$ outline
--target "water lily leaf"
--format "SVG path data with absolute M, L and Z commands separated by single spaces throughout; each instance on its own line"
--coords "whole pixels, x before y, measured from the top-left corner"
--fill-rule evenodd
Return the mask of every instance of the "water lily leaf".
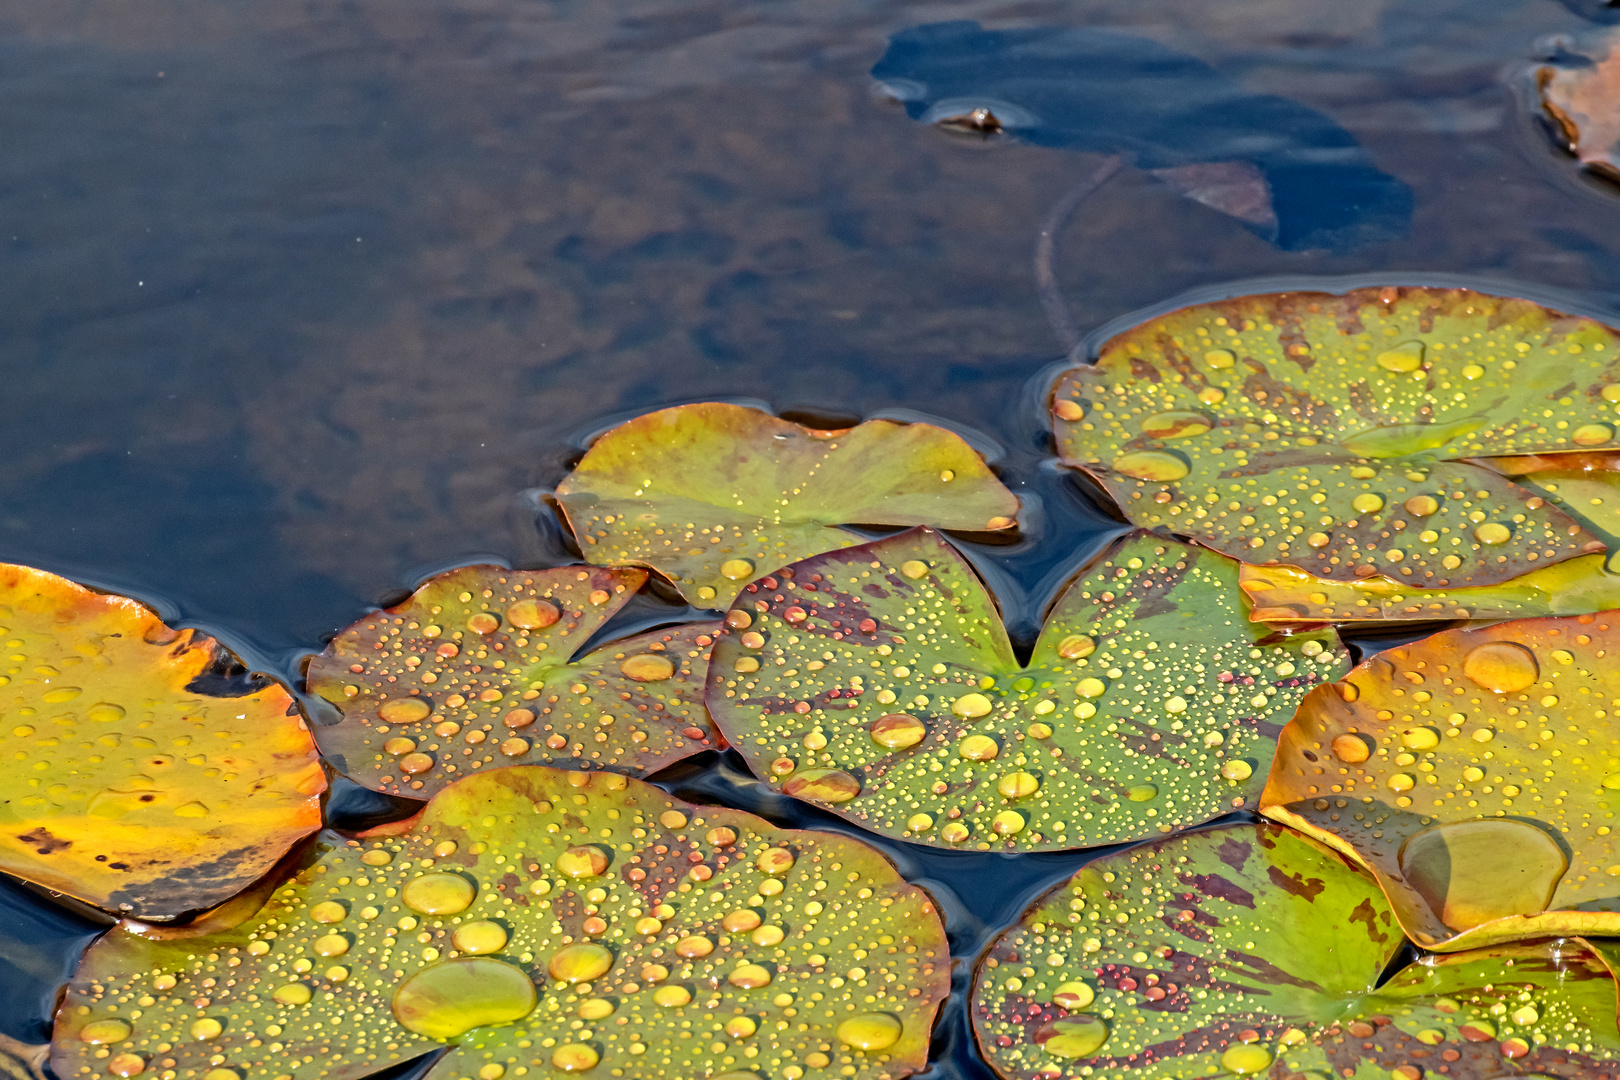
M 430 579 L 398 606 L 368 615 L 341 632 L 308 667 L 309 688 L 339 708 L 343 721 L 315 729 L 324 754 L 357 782 L 388 793 L 425 797 L 472 770 L 499 764 L 547 764 L 641 775 L 719 743 L 702 703 L 708 651 L 719 622 L 697 622 L 629 637 L 576 656 L 589 637 L 629 600 L 646 578 L 644 570 L 579 567 L 518 571 L 482 564 L 453 570 Z
M 1620 852 L 1613 831 L 1620 798 L 1620 728 L 1610 711 L 1616 697 L 1614 651 L 1620 648 L 1620 626 L 1609 612 L 1596 616 L 1548 617 L 1440 633 L 1367 659 L 1338 684 L 1313 690 L 1285 731 L 1263 796 L 1262 813 L 1319 837 L 1367 866 L 1384 887 L 1404 928 L 1419 945 L 1442 951 L 1538 935 L 1620 933 Z
M 597 565 L 647 565 L 672 581 L 690 604 L 723 609 L 744 583 L 763 573 L 814 554 L 859 543 L 861 539 L 836 525 L 930 525 L 946 529 L 988 531 L 1012 529 L 1019 504 L 972 448 L 955 433 L 927 424 L 872 420 L 849 429 L 830 431 L 807 428 L 754 409 L 719 403 L 704 403 L 662 410 L 628 421 L 599 438 L 557 490 L 558 500 L 589 561 Z
M 1409 577 L 1397 579 L 1379 574 L 1353 582 L 1320 578 L 1290 566 L 1243 566 L 1240 584 L 1253 605 L 1251 618 L 1265 623 L 1392 621 L 1456 618 L 1476 620 L 1587 613 L 1620 607 L 1620 567 L 1611 567 L 1613 555 L 1591 554 L 1532 570 L 1501 584 L 1444 589 L 1414 588 Z M 1569 452 L 1481 459 L 1475 463 L 1508 477 L 1535 495 L 1553 503 L 1614 551 L 1620 550 L 1620 454 L 1609 452 Z
M 1613 329 L 1530 303 L 1455 289 L 1359 289 L 1345 294 L 1293 293 L 1252 296 L 1184 308 L 1110 339 L 1095 365 L 1071 369 L 1057 383 L 1052 414 L 1061 455 L 1105 484 L 1133 522 L 1185 534 L 1248 563 L 1295 566 L 1321 578 L 1347 582 L 1377 574 L 1427 590 L 1496 584 L 1542 566 L 1602 550 L 1603 542 L 1546 499 L 1467 459 L 1613 446 L 1620 389 L 1620 354 Z
M 1066 849 L 1136 839 L 1196 824 L 1254 802 L 1278 732 L 1311 686 L 1340 677 L 1349 662 L 1331 629 L 1272 638 L 1244 618 L 1233 562 L 1206 550 L 1140 532 L 1115 544 L 1072 583 L 1053 606 L 1027 667 L 1018 663 L 992 599 L 967 562 L 937 532 L 917 530 L 809 559 L 749 585 L 728 614 L 711 663 L 707 704 L 716 721 L 759 776 L 881 834 L 938 846 L 1012 850 Z
M 327 785 L 313 742 L 294 700 L 278 682 L 231 675 L 240 665 L 216 640 L 191 630 L 171 630 L 149 608 L 131 599 L 92 591 L 56 575 L 22 566 L 0 564 L 0 634 L 4 634 L 7 664 L 0 668 L 0 789 L 0 870 L 113 911 L 161 920 L 220 903 L 269 871 L 294 845 L 320 828 L 319 797 Z
M 750 1077 L 795 1079 L 827 1069 L 864 1080 L 901 1077 L 924 1066 L 933 1015 L 949 989 L 950 963 L 941 918 L 924 892 L 904 882 L 880 853 L 846 836 L 778 829 L 747 813 L 687 804 L 623 775 L 532 766 L 490 770 L 444 788 L 415 820 L 351 841 L 325 833 L 310 858 L 259 912 L 229 928 L 189 937 L 124 922 L 90 949 L 57 1015 L 51 1063 L 63 1080 L 173 1071 L 180 1077 L 346 1080 L 450 1045 L 427 1075 L 435 1080 L 577 1071 L 631 1078 Z
M 1188 1080 L 1211 1075 L 1416 1080 L 1428 1074 L 1470 1080 L 1536 1075 L 1613 1077 L 1620 1059 L 1615 983 L 1607 968 L 1578 941 L 1511 946 L 1432 958 L 1406 967 L 1379 989 L 1377 983 L 1404 940 L 1376 883 L 1310 839 L 1267 824 L 1246 824 L 1177 836 L 1096 860 L 1040 899 L 992 945 L 975 979 L 971 1005 L 978 1043 L 995 1070 L 1008 1080 L 1106 1075 L 1155 1080 Z
M 1620 576 L 1606 570 L 1607 554 L 1591 554 L 1537 569 L 1496 585 L 1432 590 L 1417 589 L 1379 575 L 1351 583 L 1320 578 L 1288 566 L 1242 566 L 1239 584 L 1252 605 L 1250 617 L 1257 622 L 1278 625 L 1319 622 L 1341 623 L 1457 619 L 1490 620 L 1541 615 L 1587 613 L 1620 607 Z

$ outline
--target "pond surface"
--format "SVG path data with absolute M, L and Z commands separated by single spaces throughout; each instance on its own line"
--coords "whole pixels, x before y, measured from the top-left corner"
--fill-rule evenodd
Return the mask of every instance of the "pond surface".
M 1051 468 L 1039 396 L 1064 350 L 1044 310 L 1032 255 L 1042 220 L 1113 152 L 1124 163 L 1055 236 L 1054 283 L 1082 333 L 1191 291 L 1347 277 L 1477 283 L 1602 315 L 1620 308 L 1620 190 L 1588 178 L 1553 147 L 1530 105 L 1528 71 L 1565 36 L 1592 30 L 1584 0 L 1111 0 L 921 3 L 832 0 L 256 0 L 255 4 L 164 0 L 129 5 L 0 3 L 0 252 L 0 456 L 0 556 L 146 598 L 172 620 L 215 632 L 257 667 L 292 681 L 301 658 L 371 605 L 393 601 L 430 571 L 484 558 L 540 566 L 572 559 L 542 499 L 595 431 L 658 405 L 715 398 L 751 402 L 824 425 L 878 415 L 934 418 L 968 434 L 1027 502 L 1021 541 L 971 550 L 1026 642 L 1057 585 L 1119 527 L 1075 482 Z M 1038 122 L 1012 137 L 946 133 L 871 77 L 892 36 L 946 20 L 976 20 L 988 32 L 1107 30 L 1137 41 L 1101 75 L 1076 64 L 1076 92 L 1048 85 Z M 951 919 L 960 990 L 987 936 L 1085 856 L 959 856 L 880 842 L 910 878 L 935 888 Z M 98 925 L 21 887 L 0 885 L 0 1034 L 29 1043 L 47 1039 L 55 990 Z M 1291 233 L 1275 162 L 1290 140 L 1321 149 L 1313 128 L 1343 133 L 1355 165 L 1391 184 L 1353 217 L 1382 223 L 1354 234 Z M 1197 110 L 1167 118 L 1146 107 L 1163 99 L 1130 58 L 1171 55 L 1196 74 L 1163 94 L 1287 99 L 1249 129 L 1197 139 Z M 708 757 L 664 777 L 683 796 L 723 800 L 791 823 L 848 828 L 755 788 L 736 760 Z M 1270 176 L 1277 226 L 1230 194 L 1195 202 L 1178 164 L 1247 160 Z M 935 1073 L 982 1077 L 958 995 L 938 1028 Z M 1093 115 L 1108 138 L 1065 135 L 1065 106 Z M 646 624 L 684 611 L 642 600 L 623 621 Z M 344 821 L 387 810 L 354 797 L 335 800 Z

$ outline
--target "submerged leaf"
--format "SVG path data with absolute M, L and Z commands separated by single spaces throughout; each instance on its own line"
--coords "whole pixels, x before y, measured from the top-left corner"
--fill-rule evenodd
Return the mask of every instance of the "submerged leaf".
M 901 1077 L 924 1066 L 934 1012 L 949 990 L 950 964 L 942 925 L 933 904 L 874 850 L 846 836 L 777 829 L 751 814 L 681 803 L 649 785 L 616 775 L 519 766 L 472 776 L 442 790 L 416 819 L 352 842 L 328 833 L 292 880 L 280 886 L 263 909 L 231 928 L 195 936 L 150 934 L 140 924 L 121 924 L 89 950 L 57 1016 L 51 1064 L 63 1080 L 175 1070 L 178 1076 L 341 1080 L 362 1077 L 451 1043 L 451 1049 L 426 1075 L 434 1080 L 578 1071 L 629 1078 L 802 1077 L 808 1068 L 871 1080 Z
M 642 775 L 717 744 L 702 700 L 708 650 L 718 622 L 691 623 L 620 639 L 576 658 L 585 641 L 628 601 L 646 578 L 643 570 L 576 567 L 522 571 L 484 565 L 453 569 L 424 583 L 401 605 L 368 615 L 339 634 L 308 667 L 308 688 L 340 709 L 342 722 L 315 729 L 322 749 L 338 768 L 365 786 L 390 793 L 426 797 L 470 770 L 497 764 L 548 764 Z
M 1566 149 L 1580 160 L 1589 171 L 1620 181 L 1620 52 L 1615 49 L 1615 30 L 1602 30 L 1572 50 L 1570 42 L 1561 43 L 1560 63 L 1540 66 L 1534 76 L 1543 112 L 1552 122 Z
M 0 564 L 0 632 L 6 636 L 7 665 L 0 669 L 0 747 L 4 752 L 0 775 L 0 869 L 110 910 L 161 920 L 220 903 L 269 871 L 294 845 L 320 827 L 319 797 L 327 785 L 313 742 L 295 702 L 280 683 L 232 675 L 237 660 L 213 638 L 165 626 L 152 610 L 129 598 L 95 592 L 55 575 L 22 566 Z
M 1339 683 L 1312 691 L 1283 735 L 1262 800 L 1262 813 L 1319 837 L 1368 866 L 1384 887 L 1406 932 L 1424 947 L 1445 950 L 1540 935 L 1620 933 L 1620 843 L 1613 830 L 1620 803 L 1620 725 L 1610 711 L 1620 693 L 1620 678 L 1611 659 L 1620 649 L 1620 625 L 1609 611 L 1597 616 L 1549 617 L 1446 632 L 1370 657 Z
M 1542 566 L 1602 550 L 1602 542 L 1544 498 L 1467 459 L 1613 446 L 1620 371 L 1615 331 L 1591 320 L 1561 315 L 1531 303 L 1453 289 L 1357 289 L 1342 296 L 1314 293 L 1260 295 L 1198 305 L 1164 315 L 1109 340 L 1096 364 L 1062 375 L 1054 392 L 1054 425 L 1062 458 L 1100 479 L 1134 522 L 1187 534 L 1247 563 L 1295 566 L 1324 579 L 1351 581 L 1378 574 L 1427 590 L 1496 584 Z
M 709 402 L 657 411 L 628 422 L 600 437 L 557 490 L 557 498 L 589 561 L 598 565 L 648 565 L 673 582 L 690 604 L 725 608 L 745 581 L 810 555 L 859 543 L 860 539 L 837 525 L 923 525 L 971 531 L 1012 529 L 1019 502 L 993 475 L 983 459 L 958 435 L 933 425 L 873 420 L 839 431 L 812 430 L 754 409 Z
M 1602 962 L 1578 940 L 1473 951 L 1413 963 L 1378 988 L 1379 977 L 1405 942 L 1374 882 L 1313 841 L 1268 824 L 1245 824 L 1171 838 L 1096 860 L 1037 901 L 991 948 L 974 982 L 972 1005 L 976 1038 L 993 1067 L 1007 1080 L 1108 1075 L 1153 1080 L 1183 1080 L 1214 1075 L 1415 1080 L 1431 1073 L 1453 1080 L 1483 1080 L 1535 1074 L 1591 1078 L 1620 1075 L 1620 1032 L 1616 1031 L 1615 982 Z
M 934 845 L 1009 850 L 1064 849 L 1131 840 L 1190 826 L 1254 802 L 1281 728 L 1310 687 L 1345 672 L 1347 657 L 1331 630 L 1272 638 L 1246 621 L 1235 586 L 1236 566 L 1218 554 L 1141 533 L 1119 542 L 1083 573 L 1054 604 L 1027 668 L 1018 664 L 992 599 L 965 560 L 935 532 L 915 531 L 806 560 L 747 587 L 727 616 L 712 659 L 707 703 L 717 722 L 759 776 L 879 833 Z

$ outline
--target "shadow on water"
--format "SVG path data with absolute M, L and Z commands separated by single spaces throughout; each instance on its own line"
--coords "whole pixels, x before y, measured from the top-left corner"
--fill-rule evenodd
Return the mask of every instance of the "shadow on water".
M 1620 311 L 1620 199 L 1555 152 L 1514 91 L 1539 42 L 1612 18 L 1598 0 L 1223 0 L 972 0 L 941 26 L 937 8 L 908 0 L 616 0 L 612 5 L 264 0 L 249 6 L 170 0 L 114 8 L 0 3 L 0 260 L 0 559 L 34 564 L 152 601 L 168 620 L 214 632 L 253 668 L 295 684 L 304 657 L 373 604 L 396 600 L 431 571 L 479 559 L 546 567 L 579 557 L 544 498 L 594 431 L 641 411 L 685 401 L 745 399 L 807 419 L 922 418 L 949 425 L 982 450 L 1025 504 L 1016 538 L 960 543 L 996 594 L 1015 644 L 1027 651 L 1051 597 L 1123 527 L 1085 480 L 1054 466 L 1043 409 L 1056 354 L 1030 257 L 1041 222 L 1111 154 L 1125 161 L 1051 236 L 1050 284 L 1080 332 L 1114 325 L 1170 298 L 1261 281 L 1274 288 L 1375 273 L 1386 279 L 1472 275 L 1569 298 L 1568 307 Z M 973 1049 L 962 995 L 975 957 L 1029 900 L 1099 852 L 1019 856 L 945 852 L 877 839 L 754 782 L 734 754 L 706 753 L 655 778 L 672 793 L 870 841 L 939 900 L 958 965 L 929 1075 L 989 1076 Z M 0 882 L 0 1035 L 25 1041 L 44 1038 L 57 989 L 101 924 L 12 882 Z M 357 830 L 416 809 L 338 780 L 326 804 L 330 823 Z M 697 615 L 655 587 L 601 632 L 615 635 Z M 1002 137 L 950 134 L 932 122 L 982 106 L 997 113 Z M 1363 652 L 1416 635 L 1406 629 L 1350 635 Z

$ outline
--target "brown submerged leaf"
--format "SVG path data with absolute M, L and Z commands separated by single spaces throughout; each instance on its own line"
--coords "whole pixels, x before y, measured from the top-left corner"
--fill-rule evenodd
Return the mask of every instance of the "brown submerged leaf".
M 391 793 L 424 798 L 472 770 L 503 764 L 547 764 L 641 775 L 721 743 L 702 704 L 709 650 L 718 621 L 695 622 L 623 638 L 576 657 L 586 640 L 629 600 L 647 577 L 642 570 L 575 567 L 520 571 L 485 565 L 460 568 L 431 578 L 400 605 L 368 615 L 340 633 L 308 667 L 308 688 L 338 708 L 342 722 L 315 728 L 322 749 L 338 768 L 363 785 Z
M 128 598 L 95 592 L 51 573 L 0 563 L 0 633 L 5 639 L 6 664 L 0 667 L 0 789 L 0 869 L 102 907 L 148 919 L 165 919 L 222 902 L 268 872 L 294 845 L 320 827 L 319 798 L 327 783 L 312 740 L 294 700 L 278 682 L 218 677 L 240 665 L 217 641 L 190 630 L 172 630 L 144 605 Z
M 1585 63 L 1539 66 L 1534 76 L 1543 113 L 1552 121 L 1565 148 L 1589 170 L 1614 180 L 1620 180 L 1620 50 L 1616 50 L 1616 34 L 1607 30 L 1575 46 Z

